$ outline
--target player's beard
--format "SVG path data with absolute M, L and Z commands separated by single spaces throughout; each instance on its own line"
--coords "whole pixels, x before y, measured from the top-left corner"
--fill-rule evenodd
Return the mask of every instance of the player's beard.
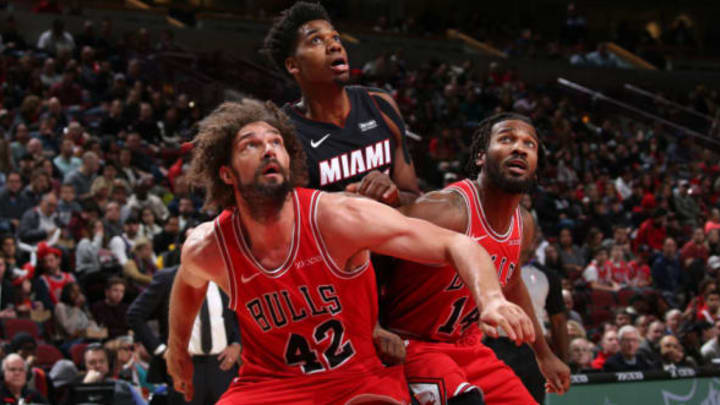
M 532 191 L 536 183 L 534 173 L 532 176 L 525 178 L 515 178 L 508 175 L 504 175 L 500 166 L 500 162 L 494 159 L 487 157 L 484 167 L 491 182 L 501 190 L 504 192 L 511 194 L 524 194 Z
M 246 203 L 253 218 L 259 221 L 263 221 L 276 215 L 282 208 L 289 194 L 292 190 L 292 180 L 288 169 L 281 167 L 276 160 L 272 159 L 257 168 L 251 183 L 238 183 L 236 187 L 238 191 Z M 283 181 L 278 183 L 272 183 L 262 182 L 261 180 L 265 166 L 270 162 L 278 164 L 279 171 L 283 177 Z M 239 178 L 237 171 L 236 178 Z

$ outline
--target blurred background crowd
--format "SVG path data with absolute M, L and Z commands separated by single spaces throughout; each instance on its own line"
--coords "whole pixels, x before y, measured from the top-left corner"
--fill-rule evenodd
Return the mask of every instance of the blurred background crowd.
M 156 271 L 179 264 L 179 250 L 187 230 L 218 213 L 202 209 L 202 195 L 188 187 L 183 175 L 189 157 L 186 142 L 192 140 L 197 121 L 215 105 L 203 104 L 202 89 L 182 86 L 184 78 L 168 74 L 158 62 L 163 54 L 189 52 L 170 30 L 139 29 L 115 33 L 112 18 L 84 19 L 81 29 L 66 29 L 62 14 L 82 14 L 81 2 L 32 1 L 35 13 L 58 13 L 40 36 L 30 37 L 10 12 L 11 2 L 0 1 L 6 10 L 0 22 L 0 306 L 3 344 L 1 396 L 23 392 L 50 403 L 61 403 L 65 387 L 74 382 L 117 381 L 133 403 L 142 403 L 157 387 L 146 381 L 151 354 L 133 338 L 126 314 L 129 304 L 147 287 Z M 411 63 L 399 48 L 360 60 L 351 56 L 354 82 L 387 90 L 394 96 L 411 131 L 409 143 L 422 188 L 428 191 L 462 178 L 474 128 L 484 118 L 496 112 L 515 111 L 532 118 L 548 153 L 537 187 L 522 201 L 542 229 L 527 265 L 543 266 L 561 278 L 571 340 L 567 359 L 575 372 L 710 366 L 720 357 L 720 165 L 712 145 L 680 129 L 621 110 L 599 106 L 593 100 L 550 83 L 531 83 L 505 58 L 482 64 L 472 59 L 451 62 L 438 57 Z M 576 66 L 628 67 L 587 33 L 585 16 L 571 3 L 558 37 L 550 40 L 527 29 L 490 24 L 477 14 L 465 21 L 438 23 L 424 17 L 391 21 L 381 16 L 364 28 L 377 33 L 424 36 L 457 26 L 511 56 L 564 59 Z M 618 29 L 613 40 L 663 69 L 671 68 L 677 49 L 696 49 L 703 40 L 682 17 L 660 32 Z M 257 77 L 260 57 L 237 66 L 255 80 L 257 86 L 233 90 L 285 102 L 297 92 L 271 72 Z M 667 98 L 712 118 L 718 112 L 718 91 L 700 85 Z M 653 101 L 642 108 L 661 117 L 705 133 L 712 129 L 712 121 L 684 116 L 681 109 Z M 201 55 L 193 59 L 194 77 L 230 74 L 216 71 L 224 64 L 207 63 L 215 56 Z M 174 15 L 187 23 L 187 8 L 181 6 Z

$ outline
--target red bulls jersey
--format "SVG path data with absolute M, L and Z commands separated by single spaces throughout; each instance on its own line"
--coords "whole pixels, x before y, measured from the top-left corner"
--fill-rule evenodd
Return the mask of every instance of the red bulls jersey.
M 285 262 L 276 269 L 265 269 L 252 254 L 241 228 L 238 210 L 224 210 L 215 221 L 215 232 L 228 272 L 230 307 L 237 313 L 243 342 L 241 377 L 253 378 L 270 377 L 274 378 L 322 373 L 338 370 L 377 368 L 380 364 L 373 345 L 372 334 L 377 318 L 377 297 L 374 270 L 369 262 L 349 272 L 339 267 L 328 254 L 316 223 L 318 201 L 322 195 L 320 191 L 298 188 L 291 194 L 295 213 L 295 225 L 291 247 Z
M 464 284 L 454 268 L 448 265 L 441 266 L 427 265 L 404 261 L 389 275 L 390 279 L 384 294 L 384 325 L 404 336 L 433 341 L 455 341 L 468 330 L 477 327 L 479 314 L 470 292 Z M 518 268 L 522 237 L 522 218 L 518 208 L 513 215 L 509 227 L 502 235 L 492 230 L 487 220 L 474 181 L 465 180 L 448 185 L 447 189 L 462 195 L 469 218 L 465 233 L 483 246 L 487 250 L 495 265 L 500 283 L 503 287 Z

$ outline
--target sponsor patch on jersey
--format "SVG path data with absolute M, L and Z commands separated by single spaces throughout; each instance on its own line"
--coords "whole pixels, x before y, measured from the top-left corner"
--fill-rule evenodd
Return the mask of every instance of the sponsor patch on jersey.
M 358 125 L 361 132 L 364 132 L 377 128 L 377 124 L 376 120 L 370 120 L 368 121 L 359 123 Z
M 516 239 L 508 241 L 508 245 L 510 246 L 514 246 L 521 245 L 521 239 Z

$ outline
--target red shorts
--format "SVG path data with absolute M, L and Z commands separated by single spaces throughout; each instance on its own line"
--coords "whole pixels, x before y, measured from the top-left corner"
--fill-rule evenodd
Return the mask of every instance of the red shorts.
M 236 378 L 216 405 L 265 405 L 270 404 L 317 405 L 410 405 L 410 397 L 401 365 L 396 367 L 382 367 L 370 373 L 365 370 L 361 372 L 353 371 L 345 371 L 299 377 L 256 379 L 249 381 L 240 377 Z
M 482 335 L 478 333 L 451 343 L 431 342 L 411 340 L 407 348 L 407 354 L 405 362 L 405 371 L 407 379 L 416 397 L 422 405 L 445 405 L 448 399 L 478 387 L 482 390 L 487 405 L 514 404 L 521 405 L 536 404 L 534 399 L 510 367 L 496 357 L 493 351 L 481 343 Z

